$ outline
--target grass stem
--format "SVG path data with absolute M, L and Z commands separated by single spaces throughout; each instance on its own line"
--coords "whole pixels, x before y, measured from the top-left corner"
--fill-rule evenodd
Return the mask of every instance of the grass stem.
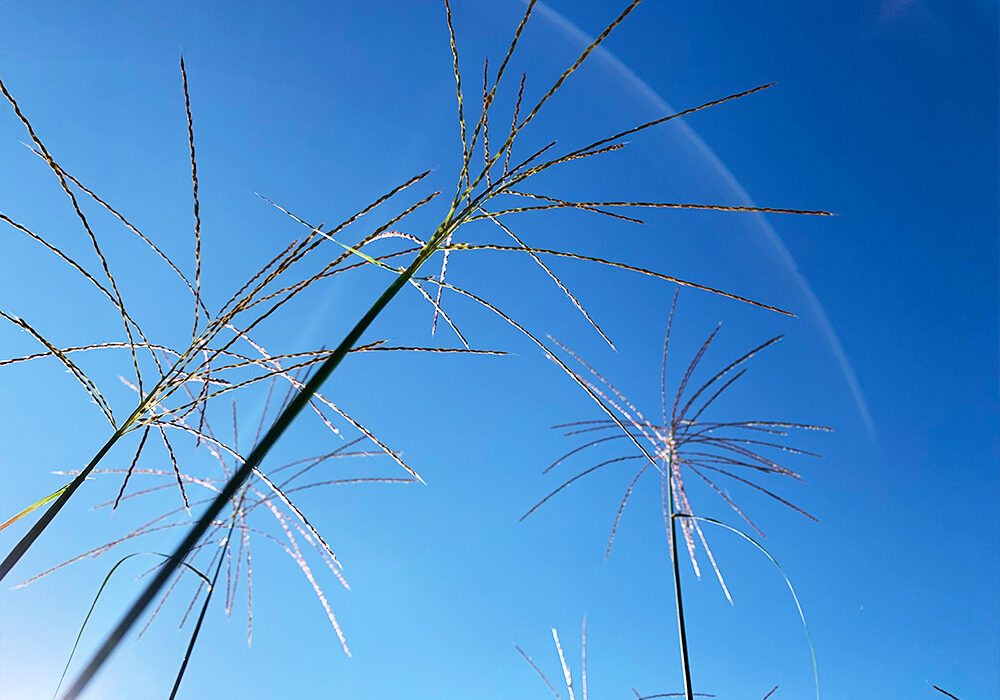
M 670 541 L 675 597 L 675 605 L 678 627 L 678 636 L 680 649 L 685 697 L 685 700 L 693 700 L 694 696 L 689 665 L 689 657 L 683 608 L 683 600 L 680 573 L 679 555 L 676 528 L 677 515 L 673 489 L 673 463 L 667 463 L 667 472 L 669 499 L 670 531 Z
M 168 700 L 174 700 L 179 689 L 182 680 L 191 657 L 212 597 L 223 563 L 226 559 L 225 552 L 229 547 L 232 536 L 238 517 L 240 509 L 246 490 L 244 489 L 234 510 L 224 544 L 220 548 L 218 562 L 212 579 L 207 588 L 206 597 L 177 675 Z

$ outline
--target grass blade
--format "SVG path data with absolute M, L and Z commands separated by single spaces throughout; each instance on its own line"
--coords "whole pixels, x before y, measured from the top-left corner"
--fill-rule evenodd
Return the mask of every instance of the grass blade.
M 70 486 L 66 485 L 49 495 L 28 506 L 1 524 L 0 525 L 0 531 L 28 515 L 35 510 L 57 498 Z
M 112 566 L 99 587 L 81 626 L 78 632 L 53 697 L 57 696 L 84 631 L 90 619 L 100 597 L 114 572 L 124 563 L 134 557 L 141 555 L 153 555 L 168 559 L 168 555 L 152 551 L 148 552 L 137 552 L 129 554 L 122 558 Z M 186 563 L 181 564 L 200 577 L 208 584 L 208 577 L 197 569 Z
M 818 669 L 815 650 L 800 601 L 789 578 L 772 554 L 762 545 L 754 539 L 740 530 L 722 522 L 711 518 L 681 513 L 676 513 L 674 517 L 690 519 L 713 524 L 735 533 L 753 545 L 767 557 L 780 573 L 788 587 L 798 612 L 807 640 L 811 656 L 817 700 L 819 700 L 820 692 Z

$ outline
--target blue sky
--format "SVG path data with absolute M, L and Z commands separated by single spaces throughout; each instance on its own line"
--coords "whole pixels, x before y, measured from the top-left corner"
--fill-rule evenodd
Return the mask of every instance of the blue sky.
M 724 324 L 704 363 L 714 369 L 774 335 L 785 334 L 713 409 L 717 420 L 754 418 L 822 423 L 835 431 L 800 435 L 793 444 L 825 456 L 787 461 L 806 481 L 765 484 L 819 518 L 818 525 L 732 482 L 730 494 L 767 534 L 766 543 L 797 588 L 815 645 L 824 698 L 934 698 L 933 683 L 964 699 L 995 695 L 998 675 L 997 12 L 992 3 L 872 2 L 844 5 L 704 3 L 681 5 L 645 0 L 552 100 L 524 136 L 521 158 L 553 139 L 570 148 L 664 114 L 774 81 L 770 89 L 635 136 L 627 149 L 567 167 L 537 184 L 553 197 L 648 200 L 831 210 L 835 217 L 643 210 L 644 227 L 574 212 L 543 212 L 516 219 L 518 236 L 534 245 L 615 259 L 793 310 L 793 319 L 692 290 L 680 291 L 667 380 L 675 387 L 690 357 L 719 321 Z M 228 619 L 215 599 L 180 697 L 546 697 L 548 691 L 513 648 L 518 643 L 555 683 L 562 675 L 549 629 L 556 627 L 579 684 L 580 623 L 587 615 L 589 696 L 624 697 L 680 690 L 669 564 L 656 477 L 639 481 L 607 562 L 604 543 L 631 472 L 607 470 L 571 485 L 522 523 L 521 515 L 570 475 L 597 462 L 582 456 L 543 476 L 540 471 L 581 442 L 549 426 L 603 416 L 583 392 L 535 347 L 482 309 L 446 292 L 444 306 L 474 347 L 506 350 L 507 358 L 375 353 L 346 360 L 324 391 L 413 465 L 429 485 L 361 484 L 303 491 L 299 504 L 336 550 L 352 591 L 342 589 L 317 556 L 310 562 L 354 653 L 347 658 L 310 584 L 284 552 L 264 539 L 254 543 L 253 642 L 248 649 L 243 588 Z M 303 231 L 255 195 L 260 192 L 313 223 L 338 221 L 415 173 L 435 168 L 408 204 L 438 188 L 452 193 L 461 156 L 445 9 L 437 2 L 313 3 L 290 8 L 263 3 L 140 5 L 5 2 L 0 75 L 58 162 L 136 222 L 190 273 L 194 266 L 189 164 L 178 55 L 187 61 L 199 162 L 205 301 L 217 307 L 251 273 Z M 449 279 L 493 301 L 542 338 L 549 334 L 585 358 L 648 415 L 660 411 L 660 352 L 674 285 L 562 259 L 551 264 L 618 348 L 610 349 L 531 260 L 472 251 L 450 257 Z M 710 571 L 683 569 L 695 689 L 724 699 L 813 695 L 809 648 L 784 581 L 759 552 L 721 530 L 709 538 L 734 598 L 730 607 Z M 80 467 L 107 438 L 108 425 L 56 362 L 44 360 L 0 368 L 3 429 L 1 519 L 64 483 L 50 472 Z M 0 596 L 0 698 L 50 698 L 85 610 L 113 562 L 131 551 L 170 549 L 179 532 L 170 529 L 131 543 Z M 59 346 L 122 340 L 121 322 L 99 296 L 39 247 L 6 228 L 0 309 L 30 320 Z M 585 44 L 621 11 L 618 2 L 549 2 L 536 13 L 498 96 L 496 130 L 507 128 L 520 72 L 526 70 L 525 105 L 534 103 Z M 85 237 L 53 174 L 19 142 L 29 138 L 9 108 L 0 111 L 0 212 L 45 234 L 97 271 Z M 109 512 L 88 509 L 116 495 L 119 476 L 88 482 L 9 578 L 15 584 L 179 505 L 174 489 Z M 119 224 L 88 207 L 133 312 L 162 343 L 182 343 L 191 326 L 191 296 Z M 272 353 L 333 346 L 389 279 L 379 270 L 313 288 L 260 333 Z M 166 697 L 191 629 L 176 631 L 194 587 L 188 582 L 138 642 L 125 643 L 87 697 Z M 475 115 L 484 57 L 495 70 L 524 5 L 456 1 L 453 6 L 468 112 Z M 415 293 L 400 297 L 365 337 L 400 345 L 459 344 L 446 327 L 430 337 L 433 309 Z M 151 563 L 118 573 L 81 642 L 81 660 L 141 588 L 136 579 Z M 267 464 L 274 466 L 343 445 L 313 416 L 303 416 Z M 80 360 L 123 413 L 132 395 L 115 377 L 131 372 L 127 352 Z M 735 526 L 741 521 L 710 488 L 691 484 L 694 508 Z M 406 476 L 383 456 L 336 466 L 338 476 Z M 249 392 L 239 405 L 240 447 L 247 450 L 265 397 Z M 9 324 L 0 331 L 3 359 L 37 351 L 34 341 Z M 212 474 L 212 456 L 178 439 L 186 472 Z M 440 207 L 409 220 L 407 231 L 426 236 L 443 213 Z M 6 549 L 27 529 L 22 522 L 0 533 Z M 467 229 L 469 242 L 496 238 L 481 225 Z M 228 431 L 232 418 L 225 403 L 211 418 Z M 132 454 L 125 444 L 107 466 L 126 467 Z M 149 468 L 169 468 L 162 450 L 146 456 Z

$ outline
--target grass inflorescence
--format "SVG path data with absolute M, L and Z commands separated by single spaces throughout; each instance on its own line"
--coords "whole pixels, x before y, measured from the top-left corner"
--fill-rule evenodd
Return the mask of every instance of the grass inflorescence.
M 720 322 L 696 351 L 681 376 L 671 398 L 667 391 L 667 363 L 678 296 L 676 292 L 669 313 L 662 354 L 660 385 L 660 415 L 655 419 L 647 417 L 626 395 L 572 350 L 553 340 L 585 370 L 568 370 L 609 418 L 578 421 L 556 425 L 568 437 L 581 437 L 586 441 L 559 457 L 543 471 L 549 472 L 576 455 L 586 454 L 602 446 L 623 446 L 629 450 L 587 468 L 566 479 L 522 516 L 523 521 L 550 499 L 575 482 L 602 469 L 624 465 L 638 465 L 627 484 L 615 514 L 605 549 L 606 558 L 610 553 L 625 509 L 640 479 L 649 471 L 659 478 L 663 524 L 668 538 L 673 569 L 678 628 L 686 695 L 692 694 L 678 559 L 678 522 L 695 575 L 701 576 L 696 550 L 699 541 L 727 599 L 732 603 L 730 591 L 701 525 L 708 522 L 736 533 L 755 546 L 781 570 L 771 554 L 747 534 L 718 520 L 697 515 L 690 499 L 686 479 L 693 476 L 708 485 L 745 524 L 762 538 L 765 534 L 729 494 L 728 488 L 716 482 L 721 478 L 750 488 L 815 522 L 817 518 L 760 483 L 762 477 L 775 476 L 801 481 L 799 474 L 776 460 L 784 456 L 817 457 L 821 455 L 792 446 L 787 440 L 791 431 L 830 431 L 826 426 L 772 419 L 710 420 L 704 415 L 748 371 L 745 365 L 761 352 L 781 341 L 781 336 L 770 338 L 721 367 L 697 386 L 691 382 L 722 327 Z M 781 572 L 791 592 L 808 638 L 802 607 L 786 575 Z M 810 637 L 809 642 L 818 694 L 818 674 Z

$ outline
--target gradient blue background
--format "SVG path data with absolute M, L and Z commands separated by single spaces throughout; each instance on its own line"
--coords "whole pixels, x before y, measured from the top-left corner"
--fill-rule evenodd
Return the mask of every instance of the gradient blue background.
M 777 332 L 787 338 L 763 357 L 716 415 L 800 420 L 831 425 L 835 433 L 805 436 L 798 445 L 824 453 L 823 461 L 792 461 L 808 483 L 773 486 L 821 519 L 818 525 L 733 487 L 799 591 L 815 644 L 826 698 L 934 698 L 933 682 L 965 700 L 998 696 L 997 8 L 987 2 L 677 3 L 646 0 L 550 104 L 525 139 L 574 146 L 663 113 L 661 99 L 677 110 L 774 80 L 768 91 L 636 137 L 628 150 L 546 179 L 547 192 L 568 196 L 744 204 L 744 191 L 759 205 L 832 209 L 835 219 L 686 212 L 648 212 L 645 228 L 567 213 L 526 217 L 516 230 L 529 242 L 627 261 L 790 308 L 797 320 L 682 290 L 675 328 L 673 379 L 718 320 L 726 324 L 709 360 L 716 367 Z M 416 467 L 429 486 L 362 486 L 310 493 L 301 503 L 344 561 L 350 594 L 316 568 L 355 655 L 346 658 L 308 584 L 283 553 L 255 544 L 254 645 L 246 646 L 245 607 L 211 613 L 181 697 L 545 698 L 547 690 L 511 646 L 518 642 L 556 683 L 561 675 L 548 629 L 557 627 L 578 679 L 580 620 L 587 613 L 590 698 L 680 690 L 669 571 L 655 479 L 640 483 L 608 562 L 601 556 L 616 506 L 631 474 L 611 471 L 576 484 L 522 524 L 516 519 L 561 480 L 538 472 L 575 444 L 547 426 L 600 417 L 582 392 L 534 347 L 478 308 L 446 296 L 447 307 L 476 346 L 511 350 L 508 358 L 392 356 L 350 358 L 326 391 Z M 452 189 L 459 158 L 451 63 L 441 2 L 140 4 L 1 1 L 1 75 L 59 162 L 144 226 L 168 252 L 192 266 L 188 157 L 177 57 L 183 51 L 188 65 L 201 175 L 206 297 L 215 302 L 301 231 L 253 195 L 262 192 L 312 221 L 337 221 L 415 172 L 436 167 L 430 188 Z M 451 258 L 453 280 L 489 297 L 539 334 L 549 333 L 582 354 L 650 414 L 659 411 L 659 355 L 672 285 L 564 261 L 552 264 L 619 347 L 610 351 L 531 262 L 473 253 Z M 813 681 L 806 640 L 782 579 L 759 554 L 723 532 L 711 540 L 734 594 L 731 608 L 709 574 L 699 582 L 684 568 L 696 690 L 723 698 L 810 697 Z M 75 467 L 103 442 L 107 427 L 55 363 L 1 371 L 3 518 L 60 484 L 50 471 Z M 0 698 L 50 698 L 80 620 L 113 558 L 104 556 L 0 596 Z M 46 255 L 9 228 L 3 233 L 2 304 L 66 345 L 120 338 L 120 320 Z M 52 174 L 18 142 L 28 138 L 9 108 L 0 110 L 0 209 L 86 257 L 87 243 Z M 618 13 L 620 2 L 551 2 L 527 31 L 513 71 L 529 70 L 526 101 L 540 96 L 583 44 Z M 109 218 L 94 214 L 133 308 L 159 338 L 181 343 L 191 320 L 189 299 Z M 187 602 L 177 599 L 138 644 L 125 644 L 88 697 L 165 697 L 188 636 L 175 630 Z M 264 336 L 273 352 L 334 344 L 387 279 L 372 272 L 316 290 Z M 78 496 L 13 575 L 18 582 L 143 521 L 144 510 L 88 511 L 118 487 L 103 479 Z M 456 2 L 454 12 L 470 103 L 476 100 L 484 55 L 497 62 L 522 11 L 520 2 Z M 431 309 L 414 294 L 390 309 L 369 337 L 428 344 Z M 139 589 L 133 576 L 120 576 L 83 640 L 86 652 Z M 327 451 L 332 439 L 307 417 L 280 446 L 274 461 Z M 114 378 L 130 364 L 121 355 L 89 364 L 119 407 L 130 399 Z M 0 331 L 3 358 L 35 351 L 30 339 L 8 326 Z M 693 486 L 694 504 L 737 525 L 717 495 Z M 388 459 L 340 468 L 352 473 L 397 475 Z M 175 534 L 121 550 L 170 548 Z M 516 84 L 508 83 L 497 108 L 506 121 Z M 246 435 L 255 427 L 252 403 L 242 410 Z M 9 548 L 24 525 L 0 534 Z

